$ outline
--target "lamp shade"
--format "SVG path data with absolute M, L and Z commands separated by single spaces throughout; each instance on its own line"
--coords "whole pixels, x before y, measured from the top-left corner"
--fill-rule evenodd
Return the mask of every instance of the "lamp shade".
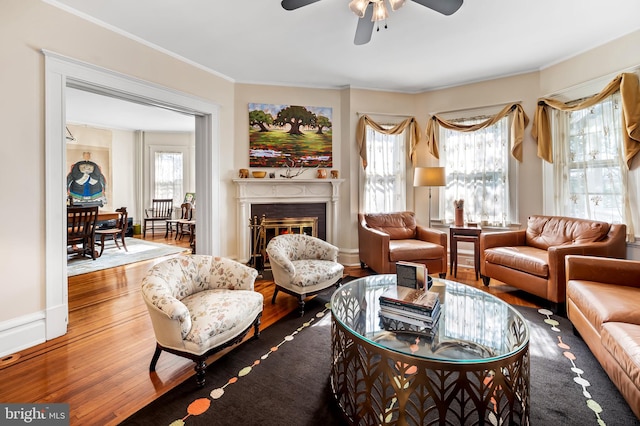
M 414 173 L 414 187 L 425 186 L 445 186 L 446 182 L 445 167 L 416 167 Z
M 369 3 L 369 0 L 352 0 L 349 5 L 350 10 L 360 18 L 364 16 L 366 9 Z
M 384 0 L 373 0 L 374 8 L 372 19 L 375 22 L 384 20 L 388 18 L 388 12 L 385 5 Z
M 389 0 L 389 2 L 391 5 L 392 10 L 395 11 L 397 10 L 405 4 L 405 0 Z

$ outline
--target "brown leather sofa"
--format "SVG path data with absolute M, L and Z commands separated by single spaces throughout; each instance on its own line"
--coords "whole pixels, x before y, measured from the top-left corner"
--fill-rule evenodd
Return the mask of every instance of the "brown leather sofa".
M 359 257 L 362 268 L 367 266 L 376 272 L 382 274 L 396 273 L 396 261 L 407 261 L 426 264 L 429 274 L 439 273 L 442 278 L 446 277 L 447 267 L 447 233 L 417 225 L 414 212 L 406 211 L 390 213 L 367 214 L 359 213 L 358 218 Z
M 529 217 L 526 229 L 494 233 L 482 232 L 480 239 L 481 274 L 484 284 L 488 287 L 491 277 L 551 302 L 550 309 L 563 314 L 566 295 L 565 256 L 571 254 L 619 258 L 626 257 L 626 226 L 622 224 L 611 224 L 604 222 L 566 217 L 537 215 Z
M 567 315 L 576 330 L 583 339 L 628 403 L 636 416 L 640 419 L 640 262 L 636 261 L 571 255 L 566 257 L 567 299 Z

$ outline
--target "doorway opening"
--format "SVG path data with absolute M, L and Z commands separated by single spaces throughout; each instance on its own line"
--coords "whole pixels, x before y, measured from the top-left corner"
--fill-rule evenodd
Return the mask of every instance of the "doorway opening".
M 125 100 L 172 110 L 195 116 L 195 148 L 196 192 L 198 196 L 199 231 L 198 248 L 199 253 L 208 254 L 219 251 L 219 214 L 213 207 L 213 200 L 217 199 L 220 191 L 218 159 L 219 143 L 218 139 L 219 113 L 217 105 L 193 96 L 44 50 L 45 60 L 45 150 L 46 180 L 45 203 L 46 207 L 45 222 L 45 311 L 43 321 L 39 319 L 38 329 L 42 330 L 44 341 L 66 334 L 68 317 L 68 293 L 66 263 L 66 232 L 64 225 L 66 218 L 66 188 L 59 184 L 66 179 L 66 152 L 65 129 L 66 117 L 65 104 L 67 87 L 72 87 Z

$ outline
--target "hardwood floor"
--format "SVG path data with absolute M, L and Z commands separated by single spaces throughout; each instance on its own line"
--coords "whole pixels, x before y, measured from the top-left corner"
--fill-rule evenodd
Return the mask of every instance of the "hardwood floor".
M 70 404 L 71 425 L 104 425 L 117 424 L 133 413 L 194 374 L 192 361 L 166 353 L 162 353 L 155 373 L 149 373 L 148 368 L 156 344 L 150 320 L 139 290 L 141 280 L 148 269 L 162 258 L 69 278 L 69 327 L 66 335 L 0 360 L 0 402 L 64 402 Z M 270 302 L 273 292 L 273 281 L 258 278 L 255 288 L 264 295 L 265 303 L 261 328 L 267 327 L 298 307 L 296 299 L 281 292 L 274 306 Z M 508 303 L 526 306 L 538 306 L 537 302 L 514 288 L 493 281 L 488 289 L 476 280 L 472 269 L 459 268 L 457 280 L 496 295 Z M 158 234 L 146 239 L 188 247 L 188 240 L 176 241 Z M 345 267 L 345 273 L 354 276 L 364 276 L 372 272 L 358 267 Z M 220 354 L 209 359 L 214 361 Z

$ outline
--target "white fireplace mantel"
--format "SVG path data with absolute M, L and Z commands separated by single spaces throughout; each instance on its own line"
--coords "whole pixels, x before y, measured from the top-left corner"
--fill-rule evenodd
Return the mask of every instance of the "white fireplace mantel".
M 326 203 L 326 227 L 327 241 L 333 244 L 337 241 L 337 223 L 339 192 L 338 187 L 345 179 L 312 179 L 252 178 L 232 179 L 237 188 L 238 218 L 238 254 L 241 262 L 248 261 L 251 255 L 250 238 L 251 204 L 288 203 Z

